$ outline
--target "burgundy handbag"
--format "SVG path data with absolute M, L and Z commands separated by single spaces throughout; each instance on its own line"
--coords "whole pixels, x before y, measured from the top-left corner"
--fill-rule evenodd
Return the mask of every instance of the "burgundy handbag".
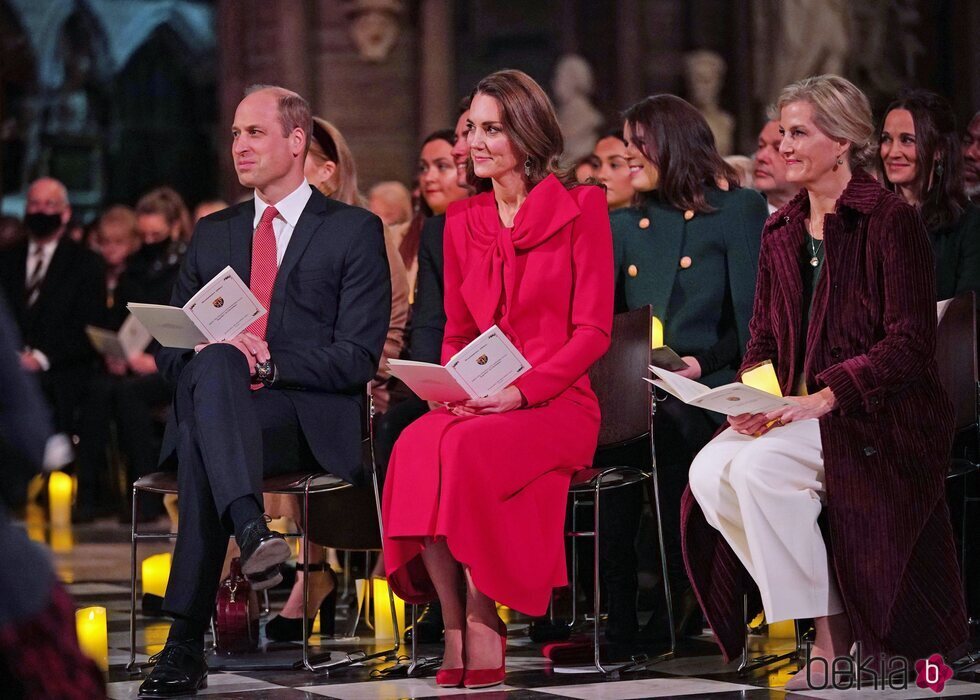
M 221 582 L 216 598 L 215 623 L 215 648 L 218 653 L 230 654 L 254 651 L 258 648 L 259 630 L 259 613 L 257 597 L 246 577 L 242 574 L 240 558 L 236 557 L 231 562 L 229 576 Z

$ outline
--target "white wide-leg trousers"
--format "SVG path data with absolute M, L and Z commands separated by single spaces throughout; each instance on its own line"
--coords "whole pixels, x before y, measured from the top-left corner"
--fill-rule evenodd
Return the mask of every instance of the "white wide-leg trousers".
M 818 421 L 811 419 L 777 427 L 759 437 L 742 435 L 729 428 L 715 438 L 700 451 L 690 468 L 690 487 L 709 524 L 719 530 L 760 588 L 767 622 L 832 615 L 843 611 L 837 586 L 830 573 L 826 546 L 817 523 L 824 489 L 823 457 Z

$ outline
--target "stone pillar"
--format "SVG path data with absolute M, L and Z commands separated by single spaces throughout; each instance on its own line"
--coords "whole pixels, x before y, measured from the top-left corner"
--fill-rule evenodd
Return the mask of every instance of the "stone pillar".
M 420 0 L 420 70 L 419 93 L 420 98 L 419 133 L 420 139 L 437 129 L 455 126 L 456 97 L 454 90 L 455 67 L 454 56 L 454 37 L 453 4 L 447 0 Z

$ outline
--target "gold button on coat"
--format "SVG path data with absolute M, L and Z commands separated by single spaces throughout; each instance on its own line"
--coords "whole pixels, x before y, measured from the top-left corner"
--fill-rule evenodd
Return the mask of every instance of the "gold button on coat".
M 641 229 L 645 229 L 649 228 L 650 224 L 650 219 L 646 217 L 644 217 L 639 220 L 638 224 Z
M 692 264 L 692 260 L 689 256 L 685 256 L 680 259 L 680 267 L 684 269 L 689 268 Z
M 686 210 L 684 213 L 684 220 L 689 221 L 694 218 L 695 214 L 696 213 L 692 210 Z
M 638 270 L 636 266 L 631 264 L 628 268 L 627 272 L 630 277 L 636 277 L 638 273 Z

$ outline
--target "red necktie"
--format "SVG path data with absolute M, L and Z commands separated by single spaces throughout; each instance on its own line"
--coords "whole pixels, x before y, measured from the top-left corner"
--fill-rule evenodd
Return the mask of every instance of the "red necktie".
M 250 280 L 250 289 L 258 300 L 266 309 L 270 310 L 273 289 L 278 269 L 276 238 L 272 223 L 279 213 L 274 207 L 268 206 L 263 213 L 258 226 L 253 235 Z M 265 340 L 268 320 L 268 312 L 252 323 L 246 330 Z

